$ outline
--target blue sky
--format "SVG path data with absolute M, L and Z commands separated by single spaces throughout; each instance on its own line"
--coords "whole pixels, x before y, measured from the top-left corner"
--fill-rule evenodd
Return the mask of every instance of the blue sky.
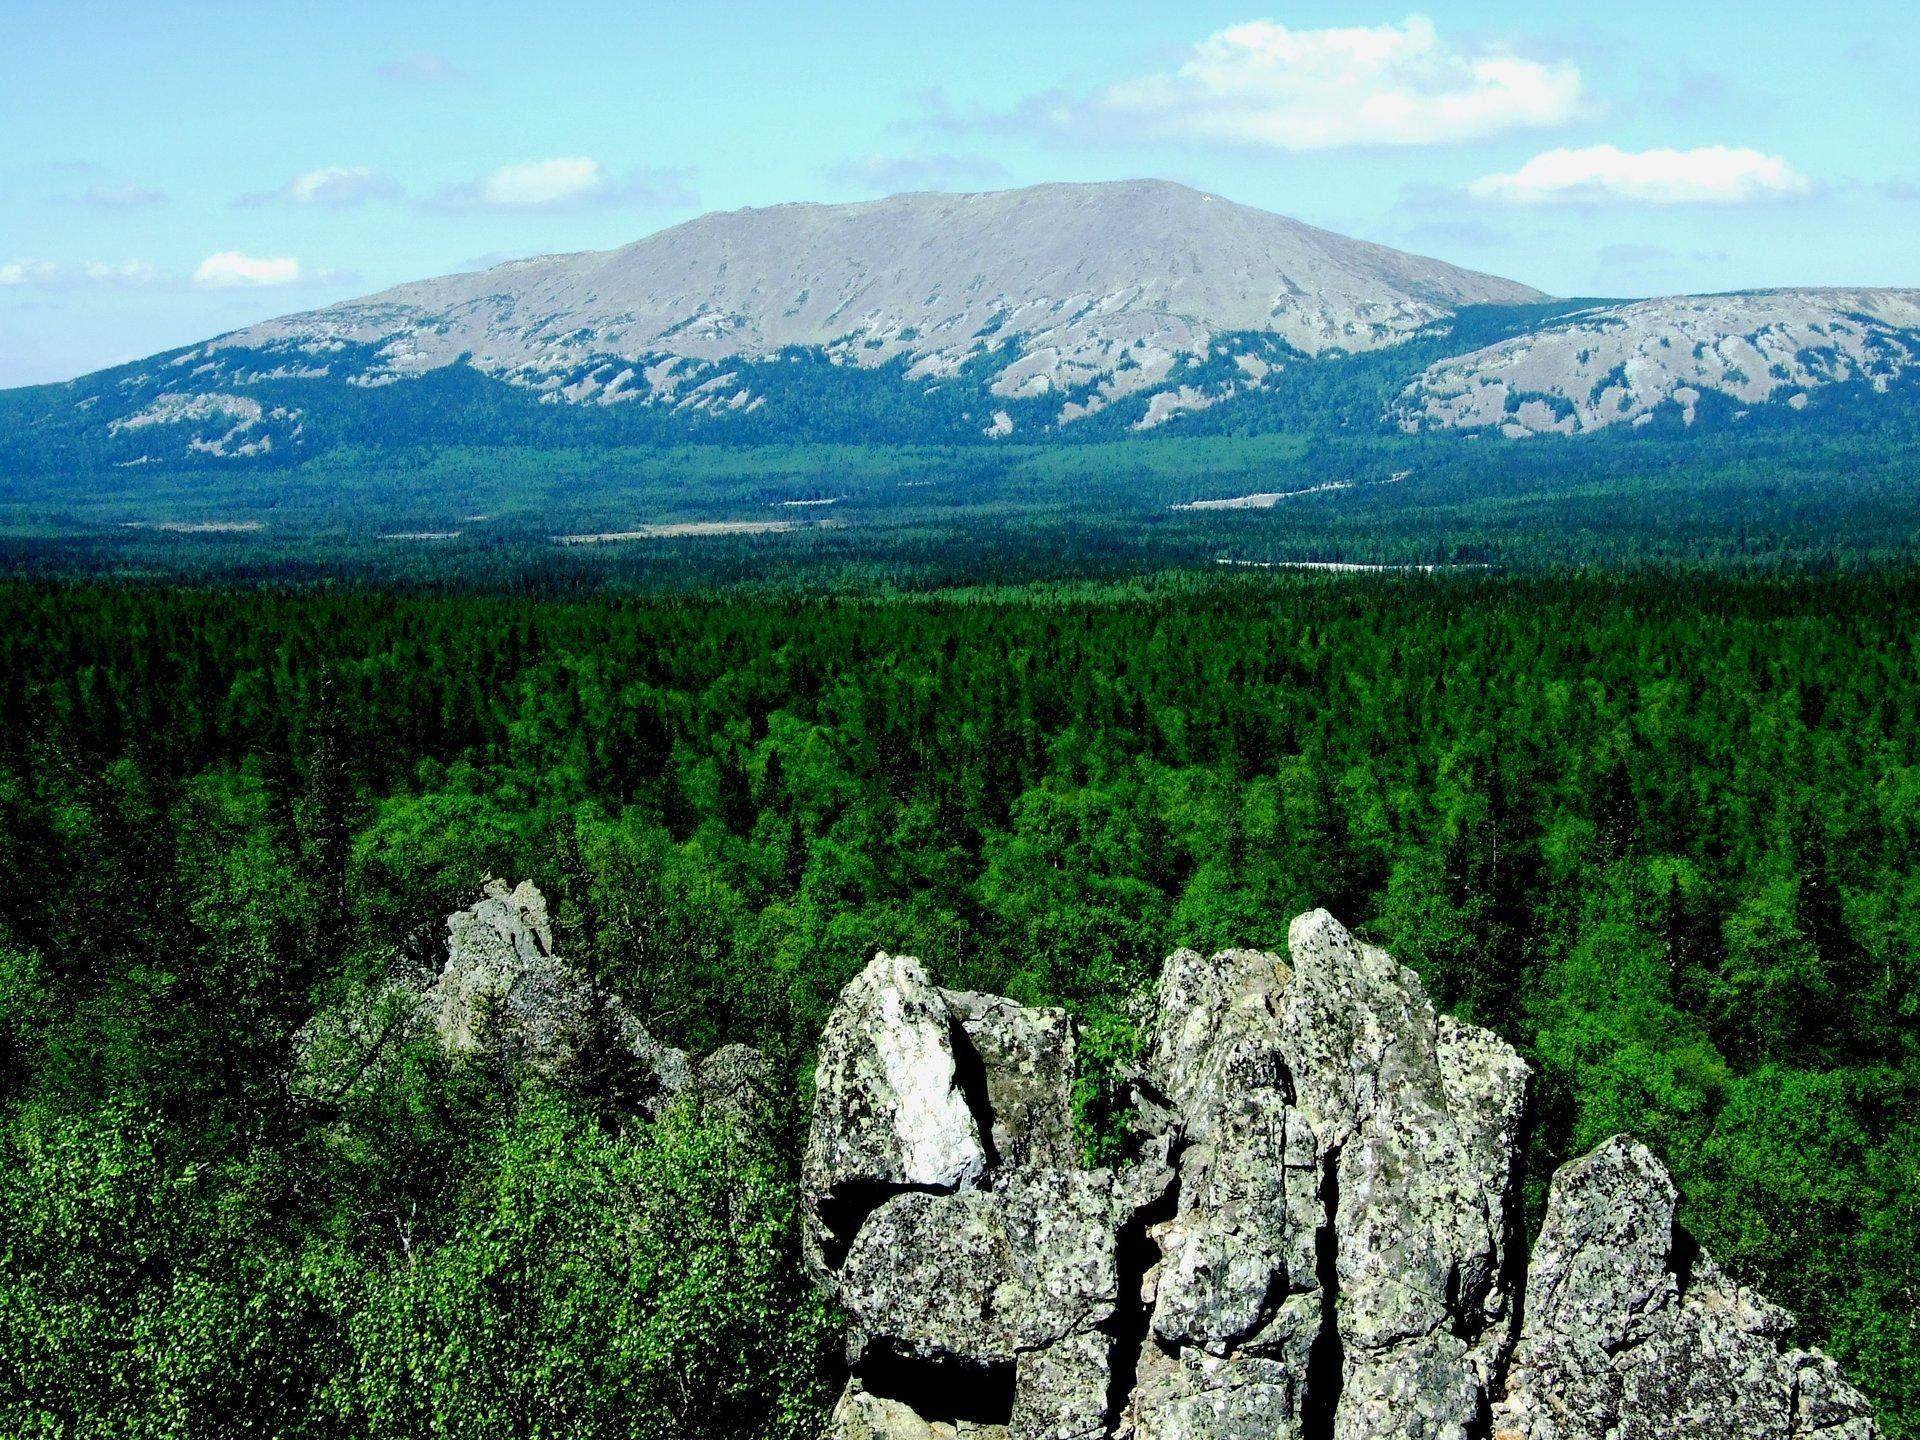
M 1920 7 L 1894 0 L 1527 4 L 1167 3 L 635 3 L 166 3 L 0 0 L 0 386 L 63 378 L 262 318 L 513 255 L 613 246 L 706 210 L 801 200 L 854 200 L 901 189 L 985 189 L 1038 182 L 1161 175 L 1358 236 L 1468 264 L 1564 294 L 1644 294 L 1773 284 L 1920 284 Z

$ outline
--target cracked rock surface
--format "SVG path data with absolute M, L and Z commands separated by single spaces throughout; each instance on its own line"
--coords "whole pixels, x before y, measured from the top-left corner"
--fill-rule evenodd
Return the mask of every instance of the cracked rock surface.
M 1869 1410 L 1824 1355 L 1788 1348 L 1789 1316 L 1726 1280 L 1673 1230 L 1673 1186 L 1646 1151 L 1620 1140 L 1561 1172 L 1529 1279 L 1522 1328 L 1515 1190 L 1525 1126 L 1528 1067 L 1495 1035 L 1437 1013 L 1414 975 L 1319 911 L 1292 923 L 1286 953 L 1180 951 L 1166 962 L 1147 1015 L 1130 1158 L 1113 1169 L 1085 1166 L 1073 1136 L 1074 1029 L 1065 1013 L 936 987 L 918 961 L 881 954 L 848 986 L 824 1033 L 803 1179 L 809 1258 L 849 1316 L 849 1383 L 828 1427 L 835 1440 L 1257 1440 L 1586 1440 L 1743 1434 L 1871 1440 Z
M 1778 1307 L 1728 1279 L 1674 1222 L 1676 1192 L 1664 1168 L 1642 1145 L 1618 1136 L 1557 1173 L 1529 1271 L 1525 1325 L 1512 1362 L 1507 1394 L 1493 1415 L 1496 1440 L 1652 1440 L 1656 1437 L 1727 1435 L 1763 1440 L 1870 1440 L 1875 1433 L 1870 1407 L 1823 1354 L 1791 1348 L 1792 1318 Z

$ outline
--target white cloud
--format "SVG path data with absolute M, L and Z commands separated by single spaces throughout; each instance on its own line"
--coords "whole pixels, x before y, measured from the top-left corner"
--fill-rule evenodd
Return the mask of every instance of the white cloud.
M 85 287 L 123 288 L 158 285 L 173 279 L 167 272 L 143 259 L 115 263 L 92 260 L 65 264 L 42 260 L 19 260 L 0 264 L 0 286 L 28 286 L 65 289 Z
M 1815 183 L 1784 160 L 1752 149 L 1720 146 L 1628 152 L 1608 144 L 1581 149 L 1558 149 L 1538 155 L 1515 172 L 1487 176 L 1469 185 L 1469 193 L 1480 199 L 1520 205 L 1618 203 L 1650 205 L 1739 204 L 1804 197 L 1815 192 Z
M 58 277 L 59 269 L 53 262 L 29 259 L 0 263 L 0 286 L 14 287 L 49 283 Z
M 883 193 L 917 190 L 943 190 L 975 184 L 990 184 L 1006 180 L 1008 172 L 1000 163 L 984 157 L 948 154 L 920 155 L 892 155 L 872 154 L 830 166 L 822 173 L 831 183 Z
M 242 196 L 241 204 L 250 206 L 274 203 L 340 209 L 397 197 L 402 193 L 398 184 L 389 177 L 371 167 L 331 165 L 304 172 L 273 191 Z
M 1369 28 L 1294 29 L 1267 19 L 1224 28 L 1193 47 L 1175 71 L 1130 79 L 1107 87 L 1087 101 L 1036 101 L 1032 118 L 1056 129 L 1117 128 L 1128 136 L 1243 145 L 1291 152 L 1379 146 L 1424 146 L 1469 141 L 1518 130 L 1556 126 L 1580 116 L 1585 104 L 1583 78 L 1575 65 L 1534 60 L 1495 46 L 1461 46 L 1442 38 L 1431 20 L 1417 15 L 1402 22 Z
M 237 251 L 226 251 L 209 255 L 196 269 L 192 278 L 196 284 L 212 287 L 264 287 L 291 284 L 307 278 L 298 259 L 291 257 L 253 257 Z
M 439 84 L 465 79 L 465 73 L 443 55 L 432 52 L 417 52 L 378 66 L 377 73 L 384 78 L 405 83 L 424 84 Z
M 678 170 L 637 170 L 620 177 L 608 171 L 599 161 L 588 157 L 560 157 L 506 165 L 478 179 L 444 191 L 433 203 L 436 208 L 457 210 L 478 208 L 508 211 L 541 211 L 621 204 L 664 207 L 683 206 L 696 203 L 687 172 Z
M 596 160 L 583 157 L 567 157 L 503 166 L 479 182 L 476 194 L 482 204 L 499 207 L 546 207 L 577 201 L 599 190 L 607 183 L 604 171 Z

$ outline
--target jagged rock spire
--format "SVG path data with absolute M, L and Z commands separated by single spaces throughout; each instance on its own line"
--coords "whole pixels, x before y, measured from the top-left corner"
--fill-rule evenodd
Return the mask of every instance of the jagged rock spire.
M 1506 1396 L 1494 1413 L 1495 1440 L 1611 1440 L 1615 1437 L 1739 1436 L 1746 1440 L 1872 1440 L 1871 1409 L 1824 1354 L 1790 1347 L 1794 1321 L 1785 1311 L 1729 1279 L 1674 1221 L 1677 1194 L 1665 1169 L 1643 1145 L 1617 1136 L 1585 1157 L 1563 1166 L 1553 1181 L 1544 1224 L 1529 1267 L 1526 1323 L 1513 1360 Z

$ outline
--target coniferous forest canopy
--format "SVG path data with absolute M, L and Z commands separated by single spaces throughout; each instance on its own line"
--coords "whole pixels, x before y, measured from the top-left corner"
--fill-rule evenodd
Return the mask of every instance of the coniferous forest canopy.
M 1323 905 L 1421 972 L 1439 1001 L 1519 1044 L 1538 1071 L 1530 1214 L 1555 1163 L 1623 1129 L 1658 1147 L 1683 1191 L 1682 1221 L 1738 1276 L 1790 1306 L 1877 1402 L 1887 1435 L 1920 1437 L 1920 1174 L 1920 577 L 1901 568 L 1765 579 L 1693 571 L 1332 578 L 1229 572 L 907 591 L 881 585 L 429 588 L 17 578 L 0 587 L 0 1423 L 6 1435 L 808 1436 L 837 1386 L 838 1332 L 799 1267 L 794 1169 L 815 1040 L 835 993 L 877 947 L 922 955 L 940 982 L 1073 1007 L 1085 1027 L 1081 1138 L 1097 1154 L 1120 1100 L 1102 1081 L 1135 1044 L 1128 1001 L 1175 946 L 1281 945 L 1290 916 Z M 293 1034 L 317 1010 L 441 944 L 441 923 L 491 875 L 534 878 L 556 905 L 560 949 L 678 1045 L 757 1044 L 790 1077 L 779 1143 L 760 1147 L 697 1115 L 638 1125 L 590 1067 L 548 1078 L 412 1052 L 388 1084 L 329 1105 L 288 1087 Z

